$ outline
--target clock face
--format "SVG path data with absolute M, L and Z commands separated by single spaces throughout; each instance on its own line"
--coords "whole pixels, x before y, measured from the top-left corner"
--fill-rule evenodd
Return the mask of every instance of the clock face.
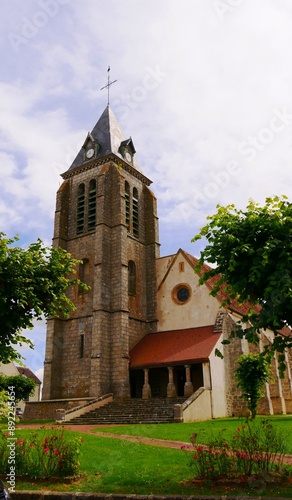
M 125 156 L 127 161 L 130 162 L 132 159 L 132 157 L 130 153 L 128 152 L 126 152 Z
M 91 148 L 87 150 L 86 153 L 86 157 L 88 158 L 92 158 L 94 154 L 94 150 L 95 149 Z

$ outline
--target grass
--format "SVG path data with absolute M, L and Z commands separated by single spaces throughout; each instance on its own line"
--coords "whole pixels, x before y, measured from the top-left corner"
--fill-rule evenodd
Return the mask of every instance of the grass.
M 232 436 L 238 427 L 245 423 L 245 418 L 221 418 L 202 422 L 185 423 L 161 424 L 154 425 L 149 424 L 113 426 L 101 427 L 94 429 L 97 432 L 101 432 L 117 434 L 152 438 L 153 439 L 160 439 L 183 442 L 189 443 L 191 434 L 194 432 L 199 433 L 200 430 L 205 430 L 203 442 L 207 442 L 210 437 L 223 429 L 226 429 L 225 434 L 226 440 L 230 442 Z M 287 453 L 292 455 L 292 415 L 268 416 L 274 424 L 281 430 L 286 437 Z M 257 419 L 266 418 L 258 416 Z
M 81 469 L 81 478 L 71 483 L 58 483 L 48 480 L 43 483 L 36 481 L 25 481 L 21 478 L 17 478 L 16 490 L 29 490 L 74 491 L 100 493 L 175 495 L 246 495 L 259 496 L 267 498 L 281 496 L 288 498 L 292 498 L 292 485 L 271 484 L 255 490 L 248 488 L 246 484 L 213 485 L 192 482 L 193 472 L 188 466 L 189 461 L 185 452 L 181 450 L 151 446 L 137 442 L 133 442 L 83 433 L 82 453 L 80 457 Z M 217 419 L 219 420 L 187 424 L 140 425 L 100 428 L 96 430 L 142 436 L 188 442 L 192 432 L 197 432 L 198 428 L 209 429 L 211 433 L 224 427 L 236 429 L 244 421 L 237 419 Z M 292 417 L 282 418 L 274 417 L 275 423 L 285 429 L 291 428 Z M 32 430 L 17 429 L 17 437 L 28 437 Z M 72 437 L 81 436 L 77 431 L 67 431 Z M 291 436 L 288 436 L 291 449 Z

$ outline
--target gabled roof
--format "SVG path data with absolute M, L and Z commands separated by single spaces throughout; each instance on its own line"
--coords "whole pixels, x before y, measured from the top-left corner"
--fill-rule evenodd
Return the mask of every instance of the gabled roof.
M 130 352 L 130 368 L 141 368 L 157 366 L 164 366 L 187 363 L 189 362 L 193 363 L 207 361 L 216 345 L 220 337 L 221 333 L 214 333 L 214 325 L 209 326 L 193 328 L 155 333 L 151 333 L 145 336 Z
M 38 384 L 41 384 L 41 382 L 38 378 L 29 368 L 25 367 L 22 367 L 18 366 L 16 367 L 20 375 L 22 375 L 28 378 L 33 380 L 34 381 Z
M 236 300 L 230 298 L 225 290 L 223 285 L 220 291 L 216 296 L 216 298 L 221 304 L 224 300 L 229 299 L 231 303 L 227 305 L 226 308 L 242 316 L 247 314 L 250 306 L 247 302 L 240 305 Z M 184 250 L 180 249 L 181 250 L 177 251 L 182 253 L 193 268 L 199 263 L 199 259 L 196 258 Z M 216 282 L 220 279 L 220 275 L 217 275 L 208 279 L 205 283 L 208 288 L 212 291 Z M 200 277 L 206 272 L 210 271 L 211 267 L 206 264 L 205 263 L 198 274 Z
M 133 144 L 132 139 L 126 139 L 111 108 L 107 106 L 96 124 L 89 135 L 92 139 L 98 143 L 99 147 L 96 158 L 98 159 L 106 156 L 112 153 L 124 160 L 120 150 L 121 143 L 125 143 L 126 140 L 131 144 Z M 82 147 L 69 169 L 72 170 L 78 167 L 84 163 L 84 149 Z M 140 168 L 135 157 L 133 158 L 133 166 L 140 171 Z M 133 146 L 133 153 L 135 150 Z
M 177 259 L 179 254 L 183 255 L 193 269 L 196 267 L 200 260 L 180 248 L 174 256 L 173 254 L 173 259 L 161 283 L 158 285 L 158 290 L 162 284 L 165 280 L 171 269 L 174 265 Z M 235 299 L 230 299 L 230 304 L 225 308 L 230 310 L 243 316 L 248 312 L 249 307 L 249 303 L 239 304 Z M 204 284 L 212 291 L 216 282 L 220 279 L 219 275 L 208 279 Z M 222 286 L 221 291 L 217 294 L 215 298 L 221 303 L 228 298 L 229 298 L 228 294 L 224 290 L 224 286 Z M 197 273 L 200 278 L 205 272 L 210 271 L 211 267 L 206 264 L 204 264 L 200 272 L 201 273 Z

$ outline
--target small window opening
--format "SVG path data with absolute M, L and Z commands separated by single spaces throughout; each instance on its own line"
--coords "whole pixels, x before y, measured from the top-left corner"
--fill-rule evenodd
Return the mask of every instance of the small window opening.
M 136 266 L 134 262 L 133 261 L 129 261 L 128 264 L 128 294 L 131 295 L 136 295 Z
M 80 281 L 81 281 L 87 285 L 90 285 L 90 277 L 89 260 L 85 258 L 82 261 L 79 265 L 79 277 Z M 85 293 L 88 291 L 83 288 L 84 287 L 79 286 L 78 293 L 81 294 Z
M 80 334 L 79 341 L 79 357 L 82 358 L 84 357 L 84 334 Z

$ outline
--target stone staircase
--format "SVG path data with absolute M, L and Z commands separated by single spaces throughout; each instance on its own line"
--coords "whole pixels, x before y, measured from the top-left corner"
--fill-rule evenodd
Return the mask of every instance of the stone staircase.
M 174 404 L 182 404 L 185 400 L 185 398 L 173 398 L 167 399 L 156 398 L 147 400 L 139 399 L 131 399 L 120 401 L 113 401 L 100 408 L 91 411 L 73 419 L 68 422 L 70 424 L 77 425 L 122 424 L 147 424 L 170 423 L 174 421 Z

